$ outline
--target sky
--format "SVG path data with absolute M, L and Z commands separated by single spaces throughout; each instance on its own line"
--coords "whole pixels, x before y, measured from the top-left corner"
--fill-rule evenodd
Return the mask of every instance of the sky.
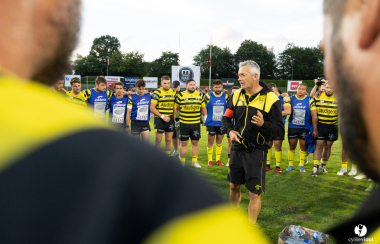
M 249 39 L 274 49 L 275 54 L 282 52 L 288 42 L 292 42 L 297 46 L 308 47 L 317 46 L 322 38 L 323 22 L 323 0 L 236 0 L 232 1 L 228 0 L 141 0 L 137 1 L 125 0 L 83 0 L 82 7 L 82 16 L 81 31 L 78 45 L 73 54 L 73 60 L 78 52 L 83 56 L 88 55 L 94 38 L 104 35 L 109 35 L 117 37 L 121 44 L 121 52 L 139 51 L 144 54 L 144 61 L 152 61 L 160 57 L 163 51 L 170 51 L 180 54 L 180 65 L 192 65 L 194 56 L 203 48 L 210 44 L 212 37 L 212 44 L 221 47 L 228 47 L 235 53 L 242 41 Z

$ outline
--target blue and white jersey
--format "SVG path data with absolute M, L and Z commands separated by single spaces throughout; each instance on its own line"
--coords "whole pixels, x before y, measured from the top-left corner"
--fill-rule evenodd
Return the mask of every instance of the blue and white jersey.
M 298 99 L 296 95 L 291 96 L 291 115 L 290 113 L 288 128 L 309 129 L 312 123 L 311 116 L 311 110 L 315 110 L 316 109 L 313 101 L 309 96 L 305 95 L 305 97 L 301 99 Z
M 88 98 L 88 104 L 89 104 L 93 107 L 94 111 L 94 117 L 97 118 L 102 118 L 102 119 L 106 117 L 106 112 L 110 96 L 112 95 L 110 91 L 105 91 L 101 93 L 98 92 L 93 88 L 85 91 L 85 93 Z
M 119 124 L 125 124 L 126 122 L 125 120 L 127 107 L 128 99 L 130 99 L 126 96 L 121 97 L 123 98 L 117 98 L 116 96 L 112 96 L 110 99 L 109 103 L 110 109 L 110 120 L 112 123 Z
M 145 95 L 140 96 L 136 94 L 131 95 L 131 97 L 128 101 L 128 109 L 132 109 L 131 114 L 131 120 L 145 121 L 149 121 L 150 119 L 150 114 L 151 94 L 149 93 L 143 94 Z
M 214 94 L 214 92 L 210 93 L 205 96 L 205 101 L 207 104 L 207 116 L 208 114 L 205 124 L 207 126 L 222 126 L 222 117 L 225 113 L 228 102 L 229 99 L 227 95 L 223 92 L 218 96 Z

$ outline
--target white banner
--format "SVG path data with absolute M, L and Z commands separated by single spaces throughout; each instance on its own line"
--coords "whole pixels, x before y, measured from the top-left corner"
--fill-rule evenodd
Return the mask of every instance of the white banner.
M 143 79 L 146 83 L 146 88 L 158 88 L 158 78 L 156 77 L 143 77 Z
M 81 79 L 81 75 L 65 75 L 65 87 L 69 87 L 71 86 L 70 81 L 72 78 L 76 77 L 80 79 Z
M 105 76 L 105 78 L 107 82 L 107 87 L 114 87 L 114 83 L 119 82 L 120 82 L 120 77 L 118 76 Z
M 290 92 L 296 92 L 298 87 L 298 85 L 302 83 L 302 81 L 289 81 L 288 79 L 288 84 L 287 91 Z
M 174 80 L 178 80 L 180 83 L 181 84 L 181 88 L 186 87 L 186 81 L 189 79 L 194 79 L 196 84 L 196 87 L 200 87 L 200 66 L 172 66 L 172 83 Z

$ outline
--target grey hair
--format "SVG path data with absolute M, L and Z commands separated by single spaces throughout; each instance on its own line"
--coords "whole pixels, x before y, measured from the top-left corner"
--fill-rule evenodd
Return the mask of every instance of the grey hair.
M 258 80 L 260 80 L 260 67 L 256 62 L 251 60 L 246 60 L 248 61 L 240 62 L 239 64 L 239 68 L 246 67 L 244 66 L 249 66 L 250 68 L 250 74 L 252 75 L 257 74 L 258 76 Z

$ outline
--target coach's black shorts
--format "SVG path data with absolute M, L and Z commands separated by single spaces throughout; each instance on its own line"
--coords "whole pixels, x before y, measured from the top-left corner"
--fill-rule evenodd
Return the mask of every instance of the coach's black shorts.
M 160 133 L 169 132 L 173 132 L 175 128 L 174 120 L 173 116 L 170 116 L 170 120 L 169 122 L 165 122 L 163 119 L 155 117 L 154 120 L 155 132 Z
M 324 140 L 332 142 L 338 140 L 338 126 L 334 125 L 324 124 L 320 124 L 319 122 L 318 127 L 318 138 L 317 136 L 316 140 Z
M 310 131 L 310 129 L 306 129 L 292 128 L 288 128 L 288 139 L 295 139 L 297 138 L 301 140 L 306 140 L 306 136 Z
M 271 137 L 270 136 L 269 141 L 273 141 L 271 140 L 276 141 L 283 141 L 285 139 L 285 135 L 283 135 L 279 137 Z
M 214 136 L 215 135 L 224 135 L 225 133 L 223 129 L 222 130 L 222 126 L 207 126 L 206 131 L 207 129 L 208 135 Z
M 192 140 L 199 140 L 201 137 L 201 128 L 199 123 L 191 124 L 187 124 L 181 123 L 180 126 L 180 140 L 183 141 L 187 141 L 190 137 L 191 139 Z
M 241 151 L 231 150 L 229 165 L 229 172 L 227 176 L 227 180 L 231 183 L 236 184 L 244 184 L 249 191 L 253 193 L 260 194 L 265 192 L 265 183 L 266 165 L 267 153 L 261 150 L 256 148 L 250 154 L 246 151 Z
M 132 135 L 138 135 L 143 132 L 148 131 L 149 133 L 150 129 L 150 126 L 149 121 L 144 121 L 132 120 L 131 123 L 131 131 Z

